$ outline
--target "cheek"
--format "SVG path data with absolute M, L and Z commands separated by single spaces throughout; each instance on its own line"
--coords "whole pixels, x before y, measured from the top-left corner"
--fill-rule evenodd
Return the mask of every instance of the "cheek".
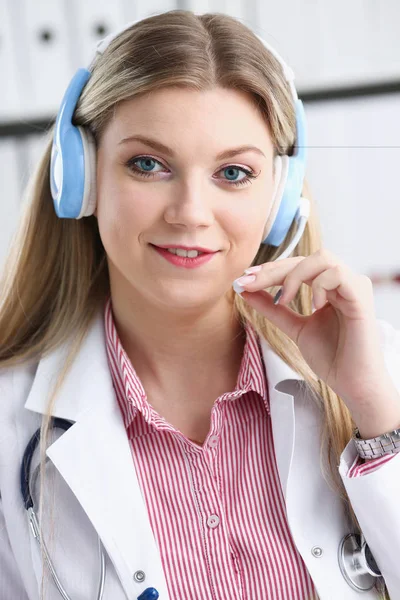
M 110 199 L 109 206 L 102 212 L 101 210 L 98 217 L 99 223 L 99 228 L 104 246 L 108 254 L 114 258 L 114 262 L 129 261 L 136 254 L 140 251 L 140 240 L 142 232 L 146 229 L 146 215 L 139 209 L 146 204 L 139 201 L 132 202 L 132 195 L 123 195 L 120 191 L 119 196 L 115 195 Z
M 111 254 L 112 248 L 119 249 L 123 246 L 125 254 L 129 248 L 134 248 L 140 234 L 148 225 L 151 221 L 151 203 L 147 195 L 140 190 L 129 177 L 123 176 L 119 177 L 106 167 L 99 166 L 97 180 L 97 215 L 100 234 L 106 251 Z
M 269 212 L 268 197 L 266 196 L 264 201 L 258 198 L 250 197 L 239 203 L 228 211 L 223 215 L 224 223 L 232 242 L 242 247 L 245 246 L 249 248 L 258 248 Z

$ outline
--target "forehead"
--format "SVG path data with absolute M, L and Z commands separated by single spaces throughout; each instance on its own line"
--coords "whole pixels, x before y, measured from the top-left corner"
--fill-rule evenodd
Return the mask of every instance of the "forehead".
M 248 144 L 253 144 L 262 147 L 265 154 L 272 154 L 272 144 L 268 123 L 257 107 L 254 98 L 244 91 L 218 87 L 202 91 L 173 87 L 153 91 L 124 101 L 117 105 L 113 116 L 104 133 L 111 141 L 117 142 L 128 135 L 141 134 L 151 137 L 160 136 L 170 147 L 182 140 L 199 140 L 203 143 L 212 145 L 213 149 Z

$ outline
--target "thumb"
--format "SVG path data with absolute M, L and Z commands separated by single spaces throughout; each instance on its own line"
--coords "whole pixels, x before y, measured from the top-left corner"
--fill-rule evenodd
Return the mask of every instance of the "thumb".
M 296 343 L 301 329 L 307 317 L 299 314 L 286 306 L 278 304 L 274 305 L 272 295 L 263 290 L 252 292 L 242 291 L 241 296 L 249 305 L 266 318 Z

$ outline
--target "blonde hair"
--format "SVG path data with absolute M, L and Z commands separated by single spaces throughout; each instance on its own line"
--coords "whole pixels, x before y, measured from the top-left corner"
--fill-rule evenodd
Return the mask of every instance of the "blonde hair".
M 269 126 L 276 154 L 291 154 L 295 138 L 295 115 L 292 96 L 280 64 L 251 30 L 239 21 L 225 14 L 213 13 L 198 15 L 186 10 L 173 10 L 143 20 L 121 33 L 95 62 L 92 75 L 82 93 L 74 115 L 73 124 L 89 127 L 98 142 L 118 102 L 165 87 L 182 87 L 201 91 L 218 86 L 245 91 L 256 104 Z M 49 173 L 53 128 L 50 128 L 45 151 L 29 183 L 20 221 L 2 275 L 1 287 L 3 291 L 0 308 L 0 367 L 11 367 L 46 355 L 73 336 L 74 344 L 49 400 L 47 414 L 42 423 L 41 461 L 43 468 L 51 412 L 56 395 L 96 314 L 103 306 L 109 291 L 109 278 L 105 252 L 94 216 L 76 220 L 57 218 L 49 188 Z M 250 322 L 258 333 L 284 361 L 304 378 L 312 399 L 323 413 L 320 460 L 321 470 L 327 482 L 343 500 L 356 532 L 361 531 L 338 472 L 340 456 L 351 437 L 354 424 L 348 409 L 340 397 L 311 371 L 294 342 L 265 318 L 248 306 L 238 295 L 234 294 L 233 308 L 239 319 Z M 304 233 L 292 256 L 307 256 L 321 249 L 321 235 L 315 208 L 306 182 L 302 194 L 311 200 L 311 214 Z M 304 316 L 312 313 L 311 288 L 303 284 L 290 307 Z M 281 249 L 261 244 L 253 265 L 273 261 Z M 285 248 L 293 236 L 296 228 L 292 225 L 283 244 Z M 325 451 L 329 461 L 324 462 Z

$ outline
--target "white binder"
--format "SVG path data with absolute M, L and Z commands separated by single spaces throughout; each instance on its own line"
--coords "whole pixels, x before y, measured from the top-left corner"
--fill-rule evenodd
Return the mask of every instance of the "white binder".
M 112 32 L 120 28 L 125 22 L 123 5 L 122 0 L 116 0 L 102 3 L 97 0 L 73 0 L 68 3 L 69 20 L 72 24 L 70 31 L 71 38 L 73 42 L 75 53 L 73 57 L 74 65 L 74 70 L 80 67 L 88 67 L 94 53 L 97 41 L 105 37 Z
M 16 52 L 16 38 L 13 34 L 12 20 L 9 8 L 10 4 L 9 0 L 0 0 L 0 79 L 1 83 L 0 106 L 0 122 L 4 122 L 18 118 L 21 114 L 22 110 L 22 75 Z
M 68 35 L 66 5 L 63 0 L 41 0 L 37 3 L 30 0 L 14 0 L 19 20 L 18 32 L 20 45 L 23 50 L 29 69 L 29 79 L 26 91 L 26 104 L 24 112 L 24 118 L 38 118 L 49 119 L 55 114 L 66 87 L 73 73 L 73 66 L 71 58 L 71 49 L 73 42 Z
M 19 175 L 20 187 L 22 196 L 21 200 L 25 202 L 25 197 L 28 192 L 27 186 L 30 179 L 37 167 L 40 159 L 45 149 L 45 143 L 46 141 L 45 134 L 35 134 L 27 136 L 17 142 L 20 168 L 19 171 Z
M 227 4 L 225 0 L 216 0 L 214 3 L 213 0 L 189 0 L 187 3 L 187 9 L 199 14 L 210 12 L 220 12 L 227 13 Z
M 244 0 L 230 0 L 226 5 L 224 12 L 244 23 L 248 27 L 252 28 L 253 25 L 252 20 L 253 15 L 252 10 L 252 4 L 247 2 Z M 210 12 L 215 12 L 216 10 L 213 6 Z
M 122 0 L 124 7 L 125 21 L 132 21 L 145 18 L 154 14 L 157 14 L 180 8 L 178 5 L 177 0 L 149 0 L 145 2 L 135 2 L 132 0 Z
M 20 207 L 20 192 L 19 177 L 17 155 L 17 145 L 14 139 L 10 138 L 2 138 L 0 142 L 1 185 L 0 188 L 0 270 L 2 269 L 12 235 L 16 228 Z
M 209 13 L 219 13 L 226 14 L 235 18 L 247 26 L 252 29 L 256 20 L 257 10 L 255 1 L 250 3 L 245 0 L 189 0 L 187 4 L 187 8 L 197 14 Z
M 27 169 L 28 177 L 30 177 L 37 166 L 45 150 L 46 144 L 49 138 L 47 134 L 41 134 L 39 135 L 35 135 L 29 136 L 26 141 L 27 161 Z

